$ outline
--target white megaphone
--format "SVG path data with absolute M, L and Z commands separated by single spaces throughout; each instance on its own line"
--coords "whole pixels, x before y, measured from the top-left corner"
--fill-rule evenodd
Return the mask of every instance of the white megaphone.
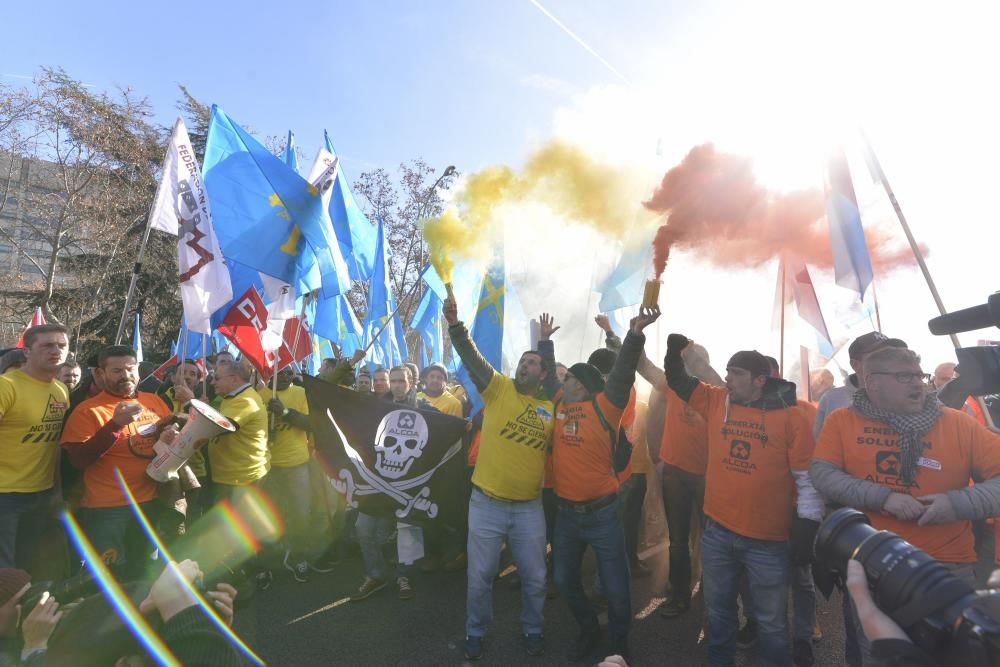
M 238 425 L 227 418 L 210 406 L 196 399 L 192 399 L 189 403 L 188 420 L 173 443 L 168 445 L 159 439 L 154 446 L 155 457 L 147 467 L 146 474 L 159 483 L 178 478 L 177 472 L 202 445 L 213 437 L 238 430 Z

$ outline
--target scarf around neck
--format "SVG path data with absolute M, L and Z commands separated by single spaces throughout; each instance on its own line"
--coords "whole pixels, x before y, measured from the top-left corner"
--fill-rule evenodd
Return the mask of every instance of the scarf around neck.
M 941 413 L 941 404 L 935 392 L 929 392 L 920 412 L 915 414 L 901 414 L 888 412 L 877 407 L 873 404 L 865 389 L 859 389 L 853 396 L 853 409 L 864 417 L 888 424 L 897 432 L 901 458 L 901 473 L 905 484 L 911 484 L 915 476 L 918 462 L 923 450 L 923 436 L 932 429 Z

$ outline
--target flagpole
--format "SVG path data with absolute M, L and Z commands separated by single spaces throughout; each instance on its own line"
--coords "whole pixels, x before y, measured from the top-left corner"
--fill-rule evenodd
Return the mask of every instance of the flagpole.
M 865 133 L 862 130 L 861 135 L 868 159 L 868 164 L 875 172 L 874 176 L 880 180 L 893 207 L 916 260 L 920 268 L 940 314 L 945 316 L 947 312 L 945 307 L 927 266 L 906 220 L 899 203 L 887 179 L 879 161 Z M 994 423 L 982 397 L 976 397 L 986 421 L 989 426 L 994 427 Z M 948 336 L 957 351 L 961 346 L 956 334 L 952 333 Z
M 119 345 L 123 335 L 127 314 L 131 307 L 132 301 L 139 276 L 142 270 L 142 264 L 147 244 L 152 230 L 151 223 L 153 208 L 157 198 L 154 196 L 151 201 L 147 215 L 147 220 L 144 233 L 136 261 L 133 266 L 133 270 L 123 310 L 116 334 L 115 339 L 115 344 Z
M 882 326 L 880 316 L 879 306 L 876 288 L 876 282 L 873 277 L 873 279 L 871 284 L 872 288 L 872 294 L 873 298 L 877 329 L 881 334 L 882 330 Z
M 207 400 L 207 374 L 208 345 L 208 334 L 203 332 L 203 352 L 206 362 L 205 372 L 202 381 L 202 400 Z
M 178 377 L 178 373 L 182 373 L 183 365 L 185 363 L 187 356 L 187 347 L 188 331 L 187 331 L 186 322 L 181 329 L 182 337 L 181 352 L 181 356 L 178 361 L 174 375 L 174 384 L 175 392 L 181 378 Z M 179 412 L 175 414 L 183 414 Z

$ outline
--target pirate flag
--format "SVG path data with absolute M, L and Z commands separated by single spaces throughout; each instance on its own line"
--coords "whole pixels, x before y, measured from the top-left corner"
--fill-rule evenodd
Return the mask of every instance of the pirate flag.
M 409 523 L 422 523 L 437 519 L 449 521 L 449 516 L 461 508 L 463 495 L 464 463 L 462 440 L 466 427 L 465 420 L 430 410 L 417 409 L 381 400 L 370 394 L 363 394 L 305 375 L 304 380 L 315 441 L 323 464 L 335 487 L 345 495 L 348 506 L 370 515 L 392 515 Z

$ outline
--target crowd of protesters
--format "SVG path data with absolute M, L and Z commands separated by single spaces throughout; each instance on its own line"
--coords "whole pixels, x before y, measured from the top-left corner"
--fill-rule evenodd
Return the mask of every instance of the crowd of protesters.
M 561 356 L 553 318 L 541 315 L 538 346 L 523 353 L 509 378 L 485 362 L 449 298 L 443 310 L 453 348 L 472 386 L 457 384 L 442 364 L 368 367 L 361 351 L 349 359 L 325 359 L 318 377 L 385 401 L 466 419 L 467 507 L 461 525 L 417 524 L 349 509 L 329 481 L 315 451 L 306 393 L 297 370 L 287 367 L 265 386 L 246 360 L 224 352 L 205 360 L 181 360 L 161 381 L 142 376 L 132 348 L 108 345 L 84 366 L 67 360 L 69 336 L 64 326 L 48 324 L 26 330 L 23 348 L 0 354 L 0 664 L 52 664 L 88 642 L 89 620 L 106 600 L 101 594 L 70 601 L 31 582 L 87 580 L 93 566 L 65 535 L 59 516 L 67 509 L 104 566 L 124 586 L 170 651 L 184 664 L 240 664 L 238 650 L 201 608 L 193 587 L 215 586 L 204 598 L 223 622 L 232 624 L 234 609 L 269 588 L 278 572 L 304 584 L 358 552 L 366 575 L 350 598 L 356 604 L 392 585 L 400 601 L 418 597 L 415 571 L 466 572 L 467 583 L 465 659 L 477 660 L 487 652 L 493 589 L 506 551 L 516 567 L 522 598 L 522 643 L 530 657 L 553 651 L 570 663 L 615 654 L 627 663 L 633 608 L 630 581 L 652 573 L 639 551 L 646 493 L 654 483 L 660 490 L 668 535 L 667 591 L 659 612 L 668 633 L 671 619 L 690 613 L 692 596 L 701 591 L 709 665 L 734 665 L 736 650 L 755 647 L 760 665 L 813 665 L 812 645 L 823 637 L 815 613 L 813 541 L 828 506 L 851 506 L 925 551 L 970 583 L 986 581 L 976 562 L 994 562 L 991 517 L 1000 515 L 1000 442 L 952 364 L 939 364 L 931 380 L 904 341 L 872 331 L 849 345 L 852 374 L 836 387 L 830 370 L 814 373 L 806 401 L 780 373 L 775 360 L 752 350 L 739 351 L 726 362 L 724 377 L 711 368 L 708 351 L 680 334 L 670 334 L 662 368 L 646 356 L 644 330 L 659 318 L 659 309 L 642 309 L 619 339 L 604 316 L 595 318 L 607 341 L 581 361 Z M 167 545 L 177 542 L 221 501 L 236 506 L 257 493 L 271 499 L 286 530 L 220 581 L 195 560 L 165 561 L 137 518 L 135 504 Z M 239 428 L 213 438 L 167 483 L 157 483 L 145 472 L 158 447 L 175 442 L 194 398 L 212 406 Z M 873 605 L 844 596 L 845 665 L 875 664 L 900 649 L 901 637 L 875 631 Z M 142 664 L 144 650 L 123 625 L 87 652 L 89 664 Z M 545 600 L 566 603 L 579 628 L 574 645 L 555 649 L 545 645 Z M 588 547 L 595 556 L 597 578 L 587 587 L 581 567 Z M 474 415 L 467 391 L 474 387 L 483 405 Z M 606 631 L 597 619 L 607 609 Z

